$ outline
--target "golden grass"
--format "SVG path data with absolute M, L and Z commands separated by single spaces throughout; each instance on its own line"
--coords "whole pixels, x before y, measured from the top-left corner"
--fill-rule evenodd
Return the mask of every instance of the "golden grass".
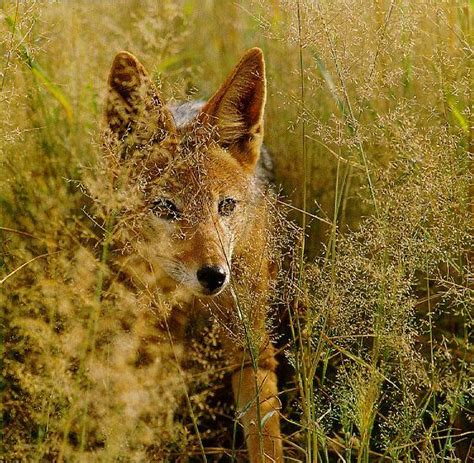
M 171 348 L 148 352 L 161 360 L 144 366 L 133 362 L 140 339 L 147 336 L 147 301 L 115 281 L 107 265 L 114 223 L 108 212 L 107 177 L 100 174 L 100 150 L 97 143 L 108 68 L 116 52 L 125 48 L 138 56 L 169 99 L 208 98 L 244 50 L 259 45 L 266 54 L 269 88 L 265 135 L 291 217 L 307 230 L 288 267 L 289 281 L 295 282 L 279 294 L 275 329 L 281 349 L 281 380 L 285 443 L 289 461 L 468 461 L 472 436 L 473 321 L 472 258 L 472 2 L 464 0 L 440 2 L 395 0 L 283 1 L 148 0 L 31 2 L 7 1 L 0 4 L 0 203 L 2 339 L 2 455 L 5 460 L 49 461 L 202 461 L 201 441 L 209 462 L 225 454 L 241 458 L 232 441 L 233 410 L 221 401 L 225 369 L 209 332 L 187 371 L 188 401 L 183 400 L 184 384 Z M 87 195 L 103 200 L 98 208 Z

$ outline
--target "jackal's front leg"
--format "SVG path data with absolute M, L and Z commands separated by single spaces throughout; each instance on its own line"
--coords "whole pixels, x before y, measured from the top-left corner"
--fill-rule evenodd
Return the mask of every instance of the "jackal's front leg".
M 279 419 L 280 402 L 277 396 L 277 378 L 275 372 L 276 363 L 273 352 L 273 347 L 269 344 L 259 355 L 259 359 L 246 359 L 242 357 L 242 367 L 232 375 L 232 386 L 237 408 L 240 413 L 248 449 L 249 459 L 251 463 L 283 462 L 283 458 Z

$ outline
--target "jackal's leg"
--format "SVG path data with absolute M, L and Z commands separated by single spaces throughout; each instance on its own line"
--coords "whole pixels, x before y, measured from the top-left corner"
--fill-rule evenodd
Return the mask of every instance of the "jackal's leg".
M 261 355 L 256 369 L 252 364 L 245 363 L 243 367 L 235 372 L 232 377 L 232 384 L 234 395 L 244 429 L 250 463 L 258 463 L 283 462 L 281 434 L 280 433 L 279 415 L 280 403 L 278 398 L 277 379 L 275 372 L 276 362 L 273 356 L 273 349 L 270 344 Z

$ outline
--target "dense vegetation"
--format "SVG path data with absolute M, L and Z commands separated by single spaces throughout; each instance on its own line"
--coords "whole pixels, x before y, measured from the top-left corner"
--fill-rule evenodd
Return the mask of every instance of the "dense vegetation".
M 50 2 L 32 0 L 0 3 L 0 297 L 2 324 L 2 404 L 1 451 L 3 460 L 50 461 L 229 461 L 241 457 L 231 433 L 235 412 L 224 398 L 229 382 L 210 331 L 201 335 L 188 371 L 181 370 L 164 351 L 153 353 L 163 360 L 144 366 L 130 360 L 147 326 L 129 326 L 141 302 L 115 281 L 107 264 L 110 253 L 109 210 L 98 135 L 107 76 L 114 54 L 124 48 L 134 53 L 150 71 L 168 100 L 208 98 L 247 47 L 261 46 L 266 56 L 269 91 L 266 120 L 266 144 L 273 155 L 283 209 L 306 233 L 293 241 L 294 261 L 285 263 L 292 285 L 280 291 L 274 319 L 275 342 L 279 345 L 283 435 L 288 461 L 468 461 L 473 454 L 473 236 L 472 83 L 473 3 L 469 0 L 437 1 L 379 0 L 297 1 L 147 0 Z

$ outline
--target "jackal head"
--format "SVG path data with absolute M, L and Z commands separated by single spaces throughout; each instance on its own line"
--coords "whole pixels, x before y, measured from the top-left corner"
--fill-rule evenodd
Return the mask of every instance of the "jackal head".
M 131 173 L 132 181 L 141 192 L 140 211 L 134 248 L 149 264 L 157 278 L 192 295 L 201 296 L 216 295 L 226 287 L 232 277 L 232 261 L 244 239 L 250 239 L 252 224 L 257 219 L 259 196 L 255 173 L 263 137 L 263 116 L 266 93 L 264 61 L 261 49 L 254 48 L 248 51 L 209 101 L 198 108 L 190 109 L 188 116 L 182 107 L 177 114 L 166 106 L 151 79 L 136 58 L 127 52 L 121 52 L 115 58 L 110 72 L 106 110 L 106 130 L 115 147 L 115 162 Z

